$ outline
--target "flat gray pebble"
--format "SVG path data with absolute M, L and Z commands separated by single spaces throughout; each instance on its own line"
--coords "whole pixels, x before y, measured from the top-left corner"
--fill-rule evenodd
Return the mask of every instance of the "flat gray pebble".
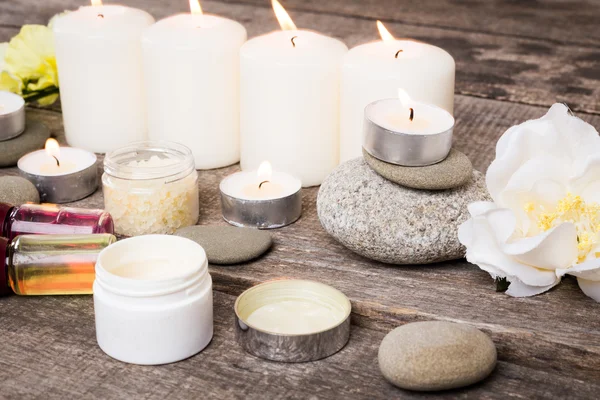
M 15 205 L 19 205 L 27 203 L 39 203 L 40 199 L 39 193 L 33 183 L 24 178 L 17 176 L 4 176 L 0 178 L 0 202 Z
M 0 167 L 9 167 L 17 165 L 18 160 L 24 155 L 30 152 L 44 148 L 45 142 L 50 136 L 50 131 L 43 123 L 27 118 L 25 131 L 18 137 L 5 141 L 0 141 Z
M 456 150 L 452 149 L 446 159 L 436 164 L 422 167 L 409 167 L 392 164 L 380 160 L 370 155 L 367 151 L 363 149 L 363 156 L 368 165 L 378 174 L 391 181 L 410 188 L 432 190 L 441 190 L 459 187 L 469 182 L 472 177 L 472 164 L 466 155 Z
M 406 324 L 391 331 L 383 340 L 379 349 L 378 359 L 381 372 L 388 381 L 401 388 L 419 391 L 432 391 L 452 389 L 467 386 L 483 380 L 494 370 L 497 359 L 496 347 L 488 336 L 474 327 L 462 324 L 439 321 L 426 321 Z
M 188 226 L 175 231 L 175 235 L 187 238 L 196 242 L 202 246 L 206 252 L 209 263 L 225 265 L 241 263 L 252 260 L 260 256 L 268 250 L 272 244 L 271 234 L 262 230 L 229 226 Z
M 365 257 L 392 264 L 425 264 L 463 258 L 466 251 L 458 239 L 458 227 L 469 218 L 467 206 L 472 202 L 490 200 L 485 183 L 485 178 L 479 171 L 472 171 L 472 178 L 469 183 L 458 188 L 442 191 L 412 189 L 394 183 L 377 174 L 368 166 L 363 158 L 357 158 L 340 165 L 325 179 L 318 193 L 317 208 L 319 219 L 326 231 L 347 248 Z

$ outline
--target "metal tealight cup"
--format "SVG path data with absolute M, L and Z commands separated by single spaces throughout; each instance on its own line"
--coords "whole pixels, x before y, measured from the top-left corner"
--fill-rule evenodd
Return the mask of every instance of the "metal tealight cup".
M 397 165 L 414 167 L 431 165 L 443 161 L 448 155 L 451 149 L 454 125 L 454 118 L 446 111 L 436 106 L 426 105 L 435 109 L 446 118 L 451 118 L 452 123 L 448 128 L 436 133 L 418 134 L 391 130 L 379 124 L 371 117 L 373 109 L 388 102 L 397 102 L 397 99 L 382 99 L 369 104 L 365 109 L 363 131 L 364 136 L 363 147 L 372 156 L 383 161 Z

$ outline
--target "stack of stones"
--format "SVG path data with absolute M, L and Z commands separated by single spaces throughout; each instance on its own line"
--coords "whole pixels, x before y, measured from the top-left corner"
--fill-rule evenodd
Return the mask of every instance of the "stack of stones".
M 473 169 L 470 160 L 462 153 L 452 148 L 446 159 L 436 164 L 422 167 L 406 167 L 381 161 L 363 150 L 363 158 L 354 159 L 342 164 L 328 176 L 321 186 L 317 201 L 318 214 L 322 225 L 336 240 L 354 252 L 371 259 L 392 264 L 426 264 L 462 258 L 465 250 L 458 240 L 458 226 L 468 219 L 467 205 L 472 202 L 490 200 L 486 187 L 484 175 Z

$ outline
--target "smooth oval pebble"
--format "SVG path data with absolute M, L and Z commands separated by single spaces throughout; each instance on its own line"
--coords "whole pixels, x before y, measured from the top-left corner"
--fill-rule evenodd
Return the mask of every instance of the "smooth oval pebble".
M 392 164 L 380 160 L 370 155 L 367 151 L 363 149 L 363 156 L 368 165 L 376 172 L 383 177 L 393 182 L 409 188 L 431 190 L 441 190 L 459 187 L 469 182 L 472 176 L 472 164 L 466 155 L 456 150 L 452 149 L 446 159 L 436 164 L 422 167 L 409 167 Z
M 226 265 L 240 263 L 252 260 L 260 256 L 264 253 L 271 247 L 272 241 L 271 234 L 262 230 L 229 226 L 190 226 L 176 230 L 175 235 L 187 238 L 196 242 L 202 246 L 206 252 L 209 263 Z
M 24 178 L 17 176 L 4 176 L 0 178 L 0 202 L 15 205 L 19 205 L 27 203 L 39 203 L 40 199 L 38 191 L 33 183 Z
M 317 209 L 320 222 L 327 232 L 347 248 L 365 257 L 392 264 L 410 265 L 435 263 L 464 257 L 465 249 L 458 239 L 458 227 L 469 218 L 468 204 L 478 201 L 490 201 L 483 174 L 473 169 L 472 173 L 473 177 L 469 183 L 458 188 L 443 191 L 421 190 L 412 189 L 393 183 L 376 173 L 368 166 L 363 158 L 357 158 L 341 164 L 325 179 L 320 188 L 317 199 Z
M 487 335 L 472 326 L 440 321 L 426 321 L 406 324 L 391 331 L 383 340 L 380 346 L 378 357 L 380 370 L 388 381 L 401 388 L 419 391 L 431 391 L 452 389 L 471 385 L 487 377 L 495 368 L 497 357 L 495 345 Z
M 44 147 L 46 141 L 50 136 L 50 131 L 43 123 L 27 118 L 25 131 L 19 136 L 12 139 L 0 142 L 0 167 L 8 167 L 15 166 L 20 158 L 24 155 L 30 152 L 41 149 Z

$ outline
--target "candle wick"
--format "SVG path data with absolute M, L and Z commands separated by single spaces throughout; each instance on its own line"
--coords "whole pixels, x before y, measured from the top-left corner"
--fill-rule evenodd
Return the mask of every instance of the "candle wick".
M 413 121 L 414 115 L 414 109 L 412 108 L 410 108 L 410 115 L 409 117 L 410 121 Z
M 99 14 L 97 15 L 98 17 L 103 19 L 104 17 L 104 15 L 103 14 Z
M 56 160 L 56 163 L 58 167 L 60 167 L 60 163 L 57 157 L 53 155 L 52 157 Z
M 398 58 L 399 53 L 403 52 L 403 51 L 401 48 L 400 51 L 399 49 L 395 55 L 395 58 Z
M 266 180 L 264 181 L 262 181 L 258 186 L 259 189 L 261 189 L 261 188 L 264 183 L 268 183 L 270 181 Z
M 291 42 L 294 48 L 295 46 L 296 48 L 296 45 L 294 41 L 297 37 L 298 36 L 295 36 L 291 38 Z

